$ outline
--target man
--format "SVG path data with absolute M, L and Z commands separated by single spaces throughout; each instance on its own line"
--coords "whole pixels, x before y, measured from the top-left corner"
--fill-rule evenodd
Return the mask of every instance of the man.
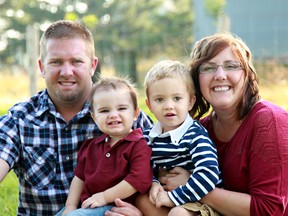
M 40 40 L 40 55 L 39 66 L 47 87 L 46 89 L 31 97 L 29 101 L 19 103 L 13 106 L 6 115 L 0 116 L 0 183 L 12 168 L 18 176 L 20 187 L 18 215 L 54 215 L 65 205 L 70 183 L 74 175 L 74 169 L 77 162 L 77 152 L 83 141 L 101 134 L 98 128 L 91 118 L 88 98 L 93 84 L 91 79 L 97 66 L 97 59 L 94 55 L 94 44 L 91 32 L 84 26 L 75 22 L 61 20 L 54 23 L 45 31 Z M 146 128 L 153 123 L 142 111 L 133 126 Z

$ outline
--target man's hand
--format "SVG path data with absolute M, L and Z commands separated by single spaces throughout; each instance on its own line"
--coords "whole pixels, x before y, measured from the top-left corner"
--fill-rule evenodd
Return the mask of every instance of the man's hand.
M 113 207 L 110 211 L 105 212 L 105 216 L 142 216 L 142 214 L 140 210 L 131 204 L 123 201 L 121 199 L 117 198 L 116 200 L 115 198 L 115 203 L 117 207 Z
M 169 171 L 169 173 L 164 176 L 159 177 L 159 179 L 158 179 L 161 183 L 166 191 L 170 191 L 175 189 L 181 185 L 185 185 L 187 182 L 191 174 L 190 172 L 180 167 L 176 167 Z

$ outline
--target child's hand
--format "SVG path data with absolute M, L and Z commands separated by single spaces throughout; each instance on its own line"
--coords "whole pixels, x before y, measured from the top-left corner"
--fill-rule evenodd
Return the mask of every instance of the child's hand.
M 156 201 L 158 194 L 160 191 L 164 191 L 163 187 L 158 183 L 154 182 L 153 182 L 150 189 L 149 194 L 149 198 L 150 202 L 154 204 L 155 205 L 156 205 Z
M 163 190 L 164 191 L 159 192 L 156 199 L 156 207 L 159 208 L 162 206 L 170 207 L 174 207 L 175 205 L 171 200 L 169 197 L 167 192 Z
M 84 208 L 93 208 L 101 206 L 108 204 L 106 201 L 104 194 L 104 192 L 99 192 L 101 193 L 97 193 L 93 195 L 89 198 L 87 199 L 83 202 L 81 207 Z

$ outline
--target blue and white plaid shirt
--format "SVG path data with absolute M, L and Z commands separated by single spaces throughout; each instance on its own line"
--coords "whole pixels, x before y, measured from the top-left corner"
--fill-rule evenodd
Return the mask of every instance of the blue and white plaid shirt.
M 88 101 L 81 111 L 72 119 L 67 123 L 63 118 L 56 110 L 48 95 L 47 90 L 44 90 L 32 97 L 29 101 L 25 102 L 19 103 L 12 107 L 6 115 L 0 116 L 0 158 L 6 161 L 15 172 L 18 177 L 20 185 L 20 190 L 18 211 L 18 215 L 55 215 L 65 204 L 69 189 L 70 183 L 74 175 L 74 171 L 77 161 L 77 152 L 84 140 L 101 135 L 101 133 L 96 125 L 90 116 L 90 109 Z M 144 128 L 151 127 L 152 121 L 148 116 L 141 112 L 133 127 L 140 127 Z

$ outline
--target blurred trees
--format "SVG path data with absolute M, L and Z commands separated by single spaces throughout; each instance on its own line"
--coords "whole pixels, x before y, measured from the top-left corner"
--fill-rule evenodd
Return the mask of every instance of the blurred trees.
M 25 45 L 27 25 L 31 25 L 40 30 L 40 35 L 51 22 L 61 19 L 79 20 L 85 23 L 90 29 L 94 35 L 96 50 L 96 54 L 99 58 L 102 65 L 111 64 L 120 72 L 135 70 L 139 58 L 150 58 L 165 53 L 165 56 L 186 56 L 189 52 L 192 41 L 192 33 L 193 13 L 191 0 L 128 0 L 124 1 L 110 0 L 103 1 L 87 0 L 0 0 L 0 30 L 1 34 L 0 51 L 0 60 L 2 64 L 23 64 L 26 51 Z
M 192 24 L 194 19 L 193 6 L 193 0 L 100 0 L 0 0 L 0 65 L 18 65 L 22 66 L 27 64 L 26 33 L 27 26 L 30 25 L 39 30 L 40 36 L 50 23 L 62 19 L 77 20 L 86 24 L 93 33 L 95 42 L 96 54 L 100 61 L 101 67 L 109 65 L 115 68 L 118 73 L 126 73 L 137 81 L 137 65 L 140 60 L 147 59 L 168 58 L 184 58 L 188 56 L 190 51 L 193 40 Z M 214 2 L 211 7 L 215 8 Z

